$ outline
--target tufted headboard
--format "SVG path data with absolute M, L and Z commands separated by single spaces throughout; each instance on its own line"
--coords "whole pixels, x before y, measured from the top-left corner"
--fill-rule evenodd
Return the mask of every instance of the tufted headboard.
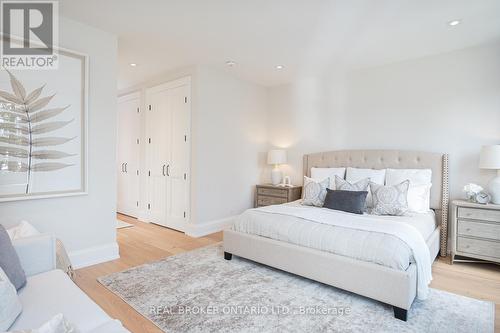
M 432 169 L 432 183 L 430 203 L 432 209 L 436 210 L 436 215 L 441 227 L 441 255 L 446 256 L 448 208 L 449 197 L 448 190 L 448 155 L 439 153 L 396 150 L 342 150 L 338 151 L 323 152 L 304 155 L 303 167 L 305 176 L 310 176 L 310 171 L 312 167 L 318 167 L 322 168 L 333 167 L 350 167 L 380 169 L 390 168 L 397 169 Z

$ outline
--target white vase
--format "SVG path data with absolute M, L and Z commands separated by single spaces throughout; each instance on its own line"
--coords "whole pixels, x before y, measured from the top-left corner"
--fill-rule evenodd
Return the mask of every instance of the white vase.
M 500 170 L 498 170 L 498 175 L 490 182 L 488 187 L 489 193 L 491 197 L 491 202 L 494 204 L 500 204 Z
M 282 177 L 282 173 L 278 166 L 277 165 L 272 169 L 271 176 L 271 180 L 273 185 L 277 185 L 281 183 Z

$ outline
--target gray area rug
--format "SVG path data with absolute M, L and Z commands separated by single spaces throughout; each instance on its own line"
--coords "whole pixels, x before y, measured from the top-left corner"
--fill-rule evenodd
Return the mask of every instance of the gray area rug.
M 216 245 L 177 255 L 100 278 L 99 282 L 121 298 L 165 332 L 469 332 L 494 332 L 494 304 L 433 289 L 427 301 L 415 301 L 409 313 L 407 323 L 394 318 L 392 307 L 364 297 L 233 256 L 231 261 L 224 260 L 221 245 Z

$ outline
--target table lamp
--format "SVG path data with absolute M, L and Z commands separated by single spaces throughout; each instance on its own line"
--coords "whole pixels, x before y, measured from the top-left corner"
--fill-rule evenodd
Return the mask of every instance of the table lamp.
M 495 204 L 500 204 L 500 145 L 491 145 L 487 146 L 483 146 L 481 150 L 480 157 L 480 168 L 485 169 L 492 169 L 497 170 L 497 175 L 489 184 L 488 190 L 491 197 L 491 202 Z
M 273 185 L 277 185 L 281 183 L 282 179 L 282 173 L 278 166 L 281 164 L 285 164 L 286 162 L 286 151 L 284 150 L 270 150 L 267 156 L 267 160 L 268 164 L 274 165 L 274 167 L 271 173 L 271 177 L 272 183 Z

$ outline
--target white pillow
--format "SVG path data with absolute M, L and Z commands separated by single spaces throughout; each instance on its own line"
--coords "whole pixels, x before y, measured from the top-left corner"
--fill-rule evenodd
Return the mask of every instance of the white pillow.
M 7 229 L 6 230 L 11 240 L 15 240 L 20 238 L 24 238 L 34 236 L 40 234 L 40 232 L 29 223 L 26 221 L 21 221 L 18 225 Z
M 386 169 L 386 185 L 395 185 L 400 183 L 405 180 L 410 180 L 410 186 L 415 185 L 424 185 L 431 184 L 432 180 L 432 169 Z
M 79 333 L 80 331 L 71 323 L 67 321 L 63 314 L 58 314 L 38 328 L 20 331 L 20 332 L 16 331 L 11 333 Z
M 22 306 L 18 297 L 17 292 L 14 286 L 6 275 L 4 271 L 0 267 L 0 332 L 6 332 L 13 323 L 22 311 Z
M 329 185 L 330 180 L 327 178 L 320 181 L 304 176 L 303 194 L 302 203 L 304 205 L 310 205 L 315 206 L 322 207 L 326 196 L 327 190 L 326 190 Z
M 408 207 L 409 211 L 420 213 L 425 213 L 430 211 L 430 194 L 431 184 L 423 185 L 411 185 L 410 183 L 410 187 L 407 195 Z
M 385 184 L 385 179 L 386 169 L 368 169 L 356 168 L 348 167 L 346 173 L 346 180 L 352 184 L 364 179 L 368 178 L 372 182 L 376 184 L 383 185 Z M 368 194 L 366 199 L 366 203 L 368 208 L 373 208 L 373 203 L 371 191 L 371 187 L 368 187 Z
M 385 185 L 386 169 L 365 169 L 348 167 L 346 174 L 346 180 L 351 183 L 354 183 L 366 178 L 370 178 L 370 181 L 376 184 Z
M 410 180 L 410 186 L 408 192 L 408 207 L 410 211 L 422 213 L 428 212 L 430 209 L 430 191 L 432 184 L 432 169 L 387 169 L 386 176 L 386 185 L 395 185 L 400 183 L 405 180 Z
M 335 190 L 335 176 L 337 176 L 345 180 L 345 176 L 346 168 L 317 168 L 313 167 L 312 169 L 311 167 L 311 178 L 315 179 L 316 180 L 322 180 L 328 178 L 330 178 L 329 188 L 333 190 Z

